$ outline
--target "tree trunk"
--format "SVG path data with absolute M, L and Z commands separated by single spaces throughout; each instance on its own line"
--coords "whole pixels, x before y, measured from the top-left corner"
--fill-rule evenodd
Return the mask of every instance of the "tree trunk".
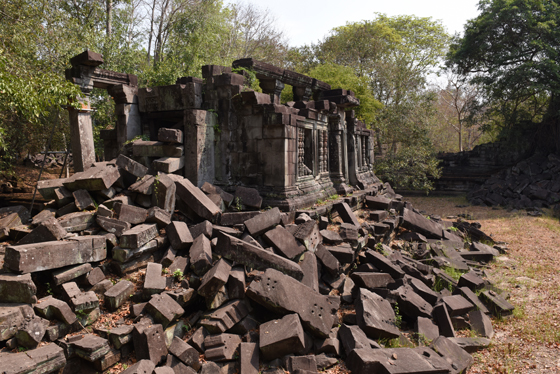
M 112 0 L 107 0 L 107 16 L 106 31 L 106 35 L 109 37 L 111 37 L 112 31 L 112 12 L 113 4 Z

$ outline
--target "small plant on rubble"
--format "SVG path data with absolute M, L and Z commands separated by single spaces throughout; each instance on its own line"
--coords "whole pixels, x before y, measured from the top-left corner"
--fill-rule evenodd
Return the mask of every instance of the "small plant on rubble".
M 184 276 L 183 272 L 179 269 L 176 269 L 173 273 L 173 275 L 177 281 L 182 281 L 184 277 Z
M 399 305 L 396 301 L 394 307 L 395 317 L 395 323 L 396 327 L 400 329 L 401 328 L 402 320 L 402 316 L 400 313 Z
M 242 202 L 240 197 L 237 197 L 234 199 L 233 206 L 236 211 L 241 211 L 242 209 Z

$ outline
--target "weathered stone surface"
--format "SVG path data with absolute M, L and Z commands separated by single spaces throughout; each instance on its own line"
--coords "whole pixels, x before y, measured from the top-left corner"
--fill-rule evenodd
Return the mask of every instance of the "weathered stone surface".
M 256 280 L 250 284 L 246 292 L 247 296 L 253 300 L 271 310 L 283 313 L 297 313 L 301 319 L 304 326 L 317 337 L 327 337 L 331 329 L 334 320 L 333 305 L 328 298 L 320 294 L 291 277 L 273 269 L 267 269 L 258 281 Z M 293 297 L 296 295 L 300 297 Z
M 364 272 L 354 272 L 350 276 L 357 286 L 370 289 L 386 287 L 386 286 L 391 283 L 395 281 L 390 275 L 386 273 Z
M 92 167 L 85 171 L 76 173 L 62 183 L 68 190 L 73 191 L 81 189 L 89 191 L 99 191 L 108 189 L 114 184 L 121 175 L 116 167 L 109 165 Z
M 302 283 L 317 292 L 319 292 L 318 264 L 316 256 L 313 252 L 305 252 L 303 258 L 299 264 L 302 270 L 303 274 Z
M 402 227 L 419 233 L 425 236 L 430 239 L 441 239 L 443 234 L 443 229 L 441 225 L 424 217 L 424 216 L 409 209 L 405 208 L 403 212 L 403 218 Z
M 443 303 L 440 303 L 433 308 L 433 314 L 434 320 L 438 326 L 441 335 L 445 337 L 456 337 L 454 328 L 450 317 L 448 313 L 447 309 Z
M 241 300 L 233 300 L 222 306 L 218 309 L 206 314 L 201 320 L 199 324 L 206 328 L 206 330 L 212 334 L 216 334 L 223 333 L 232 328 L 236 324 L 248 315 L 249 309 L 246 303 Z
M 105 355 L 110 351 L 108 340 L 92 334 L 88 334 L 80 339 L 74 340 L 69 344 L 73 347 L 71 348 L 77 356 L 90 362 L 93 362 L 99 359 Z
M 130 297 L 134 290 L 134 284 L 127 280 L 120 280 L 120 281 L 104 293 L 105 301 L 105 305 L 111 310 L 116 310 L 126 302 Z
M 149 326 L 141 324 L 135 324 L 133 331 L 133 344 L 137 360 L 149 360 L 157 365 L 165 359 L 168 352 L 164 337 L 162 325 L 158 324 Z
M 176 181 L 176 193 L 197 215 L 204 219 L 211 221 L 215 221 L 217 216 L 219 215 L 221 211 L 219 207 L 214 204 L 199 188 L 195 186 L 187 179 L 183 179 L 182 181 Z
M 104 260 L 107 255 L 106 239 L 102 236 L 85 236 L 62 241 L 12 246 L 6 247 L 5 263 L 11 270 L 24 273 L 40 271 L 59 268 L 66 266 L 85 263 L 86 262 L 95 262 Z
M 381 254 L 372 250 L 368 250 L 366 253 L 366 259 L 368 263 L 370 263 L 380 270 L 384 272 L 389 274 L 392 278 L 397 279 L 404 277 L 405 273 L 399 266 L 394 264 L 384 256 Z
M 183 168 L 185 163 L 184 155 L 180 157 L 164 157 L 154 160 L 152 164 L 155 170 L 165 173 L 173 173 Z
M 24 352 L 16 353 L 0 353 L 0 369 L 4 374 L 47 373 L 52 373 L 63 368 L 66 364 L 66 358 L 64 354 L 64 350 L 56 344 L 52 343 L 35 349 Z
M 421 347 L 420 348 L 369 349 L 365 348 L 357 349 L 351 352 L 347 359 L 347 365 L 353 374 L 367 374 L 380 372 L 394 374 L 414 374 L 418 373 L 427 374 L 438 374 L 449 373 L 450 365 L 432 350 L 428 348 Z
M 87 190 L 78 190 L 73 192 L 72 194 L 74 198 L 74 202 L 78 210 L 95 209 L 95 203 L 93 199 Z
M 147 214 L 146 221 L 144 222 L 151 223 L 156 223 L 159 228 L 163 228 L 171 223 L 171 213 L 157 206 L 155 206 L 148 209 Z
M 220 220 L 220 224 L 226 226 L 233 226 L 239 224 L 243 224 L 247 221 L 262 213 L 259 211 L 242 211 L 238 212 L 226 212 L 221 215 Z
M 141 224 L 123 232 L 120 239 L 119 244 L 121 248 L 135 249 L 141 247 L 156 237 L 158 233 L 157 226 L 154 224 Z
M 99 307 L 99 299 L 93 291 L 88 291 L 86 292 L 80 292 L 70 297 L 70 304 L 76 312 L 84 311 L 85 312 L 89 312 Z
M 24 322 L 25 318 L 33 314 L 33 312 L 29 306 L 25 304 L 21 304 L 11 303 L 6 304 L 2 303 L 0 306 L 0 341 L 5 341 L 13 337 Z
M 84 212 L 78 212 L 67 214 L 63 216 L 58 219 L 61 226 L 69 232 L 73 232 L 82 231 L 93 225 L 95 221 L 95 212 L 91 211 L 86 211 Z
M 193 243 L 193 238 L 189 229 L 185 222 L 178 221 L 174 221 L 166 227 L 166 233 L 170 241 L 173 248 L 177 250 L 181 250 L 188 249 Z
M 320 243 L 317 247 L 315 254 L 323 266 L 323 267 L 329 274 L 333 276 L 337 276 L 340 272 L 340 264 L 338 260 L 326 249 L 327 248 Z
M 223 259 L 221 259 L 203 276 L 201 280 L 201 284 L 197 291 L 201 295 L 204 297 L 210 297 L 216 293 L 221 287 L 225 285 L 228 280 L 231 269 L 231 265 Z
M 309 355 L 305 356 L 288 356 L 286 362 L 286 367 L 290 373 L 295 373 L 306 374 L 317 373 L 317 363 L 314 355 Z
M 84 263 L 86 264 L 77 265 L 66 268 L 58 269 L 60 270 L 53 271 L 52 275 L 53 281 L 55 285 L 59 285 L 77 278 L 80 276 L 85 274 L 91 271 L 92 268 L 90 263 Z
M 323 230 L 319 231 L 323 239 L 323 243 L 330 245 L 337 245 L 342 244 L 343 240 L 339 234 L 335 231 L 323 229 Z
M 133 156 L 154 157 L 179 157 L 183 155 L 184 151 L 184 147 L 182 146 L 170 144 L 166 144 L 162 142 L 154 141 L 146 141 L 138 140 L 133 143 Z
M 485 303 L 494 316 L 504 316 L 511 315 L 515 307 L 506 300 L 496 292 L 492 290 L 486 290 L 481 293 L 480 297 Z
M 494 335 L 492 323 L 490 317 L 480 310 L 475 310 L 477 311 L 472 311 L 468 313 L 469 318 L 469 322 L 475 332 L 480 335 L 487 338 L 491 339 Z
M 158 173 L 154 181 L 154 190 L 151 197 L 151 203 L 153 206 L 157 206 L 162 209 L 169 213 L 173 213 L 175 209 L 176 195 L 176 186 L 174 180 L 166 174 L 162 173 Z
M 234 356 L 238 350 L 238 348 L 241 343 L 241 339 L 238 335 L 230 334 L 222 334 L 218 335 L 211 335 L 206 337 L 204 341 L 205 351 L 205 356 L 207 360 L 220 362 L 221 361 L 228 361 L 234 359 Z
M 267 322 L 261 324 L 259 329 L 260 335 L 259 344 L 263 359 L 269 361 L 290 354 L 306 354 L 310 347 L 307 341 L 309 339 L 303 329 L 300 319 L 297 314 L 289 314 L 280 319 Z
M 250 209 L 260 209 L 262 204 L 262 198 L 259 194 L 258 190 L 251 188 L 247 188 L 242 186 L 238 186 L 235 191 L 234 202 L 237 200 L 242 207 L 246 207 Z
M 446 296 L 441 299 L 447 308 L 448 312 L 451 317 L 463 315 L 467 313 L 471 310 L 474 309 L 474 305 L 470 303 L 470 302 L 460 295 L 455 295 L 451 296 Z
M 395 323 L 396 319 L 394 310 L 389 302 L 380 296 L 366 289 L 360 288 L 355 302 L 356 314 L 359 327 L 372 339 L 391 339 L 396 338 L 401 334 Z
M 415 318 L 419 316 L 427 317 L 428 318 L 432 316 L 432 306 L 415 292 L 412 287 L 405 285 L 400 287 L 395 291 L 395 295 L 397 299 L 399 306 L 399 310 L 405 315 L 411 318 Z
M 321 243 L 322 239 L 319 228 L 316 222 L 314 220 L 299 224 L 297 230 L 293 233 L 294 237 L 304 244 L 308 251 L 315 251 L 317 246 Z
M 143 359 L 132 365 L 122 372 L 121 374 L 151 374 L 154 370 L 156 365 L 151 360 L 147 359 Z
M 32 226 L 35 226 L 48 219 L 55 217 L 56 210 L 52 208 L 46 208 L 34 216 L 33 217 L 31 223 Z
M 212 263 L 212 254 L 211 241 L 204 235 L 202 234 L 195 238 L 189 252 L 189 256 L 191 267 L 195 273 L 200 276 L 206 273 L 207 270 L 211 267 Z
M 19 345 L 31 349 L 36 348 L 41 341 L 46 332 L 46 328 L 44 322 L 40 317 L 33 316 L 32 318 L 26 319 L 24 323 L 20 326 L 15 336 Z
M 138 178 L 144 177 L 148 171 L 147 167 L 127 157 L 120 153 L 116 161 L 116 165 L 130 174 Z
M 352 224 L 357 227 L 361 226 L 357 218 L 350 207 L 349 207 L 347 203 L 343 202 L 341 202 L 333 205 L 333 207 L 338 213 L 343 222 Z
M 418 338 L 421 342 L 425 342 L 427 340 L 432 340 L 436 339 L 439 335 L 439 329 L 437 325 L 433 323 L 431 319 L 423 317 L 418 317 L 415 326 L 414 330 L 418 336 Z
M 352 352 L 352 351 L 356 349 L 371 348 L 370 342 L 367 336 L 363 330 L 359 326 L 342 324 L 338 331 L 338 335 L 341 343 L 347 356 Z
M 218 243 L 214 251 L 217 254 L 237 263 L 245 265 L 255 269 L 264 270 L 270 268 L 275 269 L 291 276 L 299 280 L 303 278 L 303 273 L 299 265 L 282 257 L 250 244 L 244 241 L 229 235 L 222 233 L 218 233 Z
M 452 373 L 465 373 L 475 360 L 471 356 L 471 355 L 449 339 L 443 336 L 441 336 L 432 341 L 430 347 L 447 361 L 453 370 Z
M 0 303 L 27 303 L 32 304 L 37 302 L 37 298 L 36 295 L 37 289 L 32 279 L 30 274 L 19 275 L 6 273 L 7 274 L 0 274 Z
M 61 179 L 51 179 L 41 180 L 37 182 L 37 190 L 47 201 L 55 199 L 55 190 L 63 186 L 63 184 L 66 180 L 66 177 Z
M 62 322 L 66 324 L 71 325 L 76 322 L 77 319 L 75 314 L 70 308 L 66 302 L 57 299 L 51 296 L 47 296 L 47 297 L 40 299 L 34 306 L 35 313 L 41 317 L 51 320 L 51 319 L 55 318 Z
M 82 278 L 82 283 L 89 287 L 91 287 L 97 284 L 105 279 L 105 275 L 102 270 L 101 267 L 96 267 L 91 270 L 86 276 Z
M 165 294 L 161 294 L 157 295 L 153 295 L 148 303 L 145 308 L 146 311 L 152 315 L 157 322 L 161 323 L 164 328 L 184 314 L 184 309 L 174 300 L 169 295 Z
M 17 242 L 18 245 L 28 244 L 51 241 L 55 241 L 63 239 L 67 234 L 67 229 L 63 228 L 58 220 L 51 216 L 51 217 L 45 219 L 40 222 L 35 229 L 34 229 L 27 235 Z
M 162 265 L 160 264 L 150 262 L 147 265 L 145 277 L 144 282 L 144 294 L 150 295 L 160 293 L 164 291 L 166 287 L 166 277 L 162 276 Z
M 263 237 L 279 254 L 289 259 L 292 259 L 298 256 L 305 251 L 305 247 L 297 241 L 291 233 L 287 231 L 284 227 L 280 226 L 276 226 L 275 228 L 264 233 Z M 253 219 L 257 219 L 262 216 L 258 216 Z
M 470 289 L 466 287 L 461 287 L 456 290 L 456 293 L 460 294 L 467 300 L 474 305 L 479 310 L 483 312 L 483 313 L 490 314 L 490 312 L 487 307 L 486 307 L 475 293 Z
M 260 236 L 281 222 L 281 213 L 278 208 L 274 208 L 266 211 L 244 222 L 245 226 L 250 234 L 254 237 Z
M 259 347 L 257 343 L 252 343 L 249 342 L 245 343 L 240 343 L 240 373 L 247 374 L 259 374 Z
M 483 288 L 485 284 L 485 281 L 475 273 L 471 271 L 470 272 L 463 274 L 459 279 L 458 283 L 458 287 L 467 287 L 471 289 L 471 290 L 475 290 Z
M 206 220 L 202 222 L 190 227 L 189 228 L 192 238 L 196 238 L 200 235 L 202 234 L 206 236 L 208 239 L 212 238 L 213 232 L 213 227 L 212 223 Z
M 182 131 L 178 129 L 164 128 L 160 128 L 158 131 L 158 140 L 162 142 L 181 144 L 183 143 L 183 133 Z
M 467 352 L 470 353 L 474 353 L 480 350 L 488 348 L 491 343 L 490 339 L 479 337 L 459 337 L 455 338 L 449 338 L 449 340 L 456 344 Z
M 243 299 L 245 295 L 246 282 L 245 279 L 245 271 L 243 266 L 235 266 L 231 269 L 227 284 L 228 292 L 228 296 L 232 299 Z
M 366 204 L 367 207 L 372 210 L 388 210 L 391 202 L 391 199 L 388 198 L 383 196 L 366 196 L 365 200 Z
M 171 344 L 169 348 L 169 352 L 174 355 L 178 358 L 185 364 L 191 367 L 197 371 L 200 369 L 201 365 L 198 351 L 181 339 L 174 337 Z
M 118 219 L 122 221 L 127 222 L 133 225 L 140 224 L 146 221 L 147 215 L 147 210 L 143 208 L 127 204 L 117 203 L 113 206 L 118 215 Z
M 118 247 L 114 247 L 112 251 L 112 259 L 121 263 L 125 263 L 129 264 L 130 260 L 135 259 L 149 255 L 155 251 L 159 248 L 162 247 L 163 243 L 161 243 L 155 238 L 139 248 L 131 249 Z M 110 264 L 114 264 L 113 262 Z
M 131 224 L 128 222 L 107 217 L 104 217 L 97 215 L 96 220 L 100 227 L 106 231 L 114 234 L 118 237 L 121 237 L 123 233 L 131 228 Z

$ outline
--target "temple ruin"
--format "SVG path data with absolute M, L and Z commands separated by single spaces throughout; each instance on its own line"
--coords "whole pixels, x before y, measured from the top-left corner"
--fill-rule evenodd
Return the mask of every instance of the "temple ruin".
M 140 88 L 134 75 L 113 72 L 99 68 L 104 61 L 100 54 L 87 51 L 71 59 L 72 68 L 66 71 L 67 79 L 80 86 L 83 93 L 81 109 L 70 108 L 71 140 L 76 172 L 85 170 L 95 162 L 89 96 L 93 87 L 106 89 L 114 99 L 117 119 L 114 129 L 101 131 L 106 159 L 110 160 L 127 151 L 126 143 L 139 135 L 149 136 L 149 141 L 136 140 L 132 145 L 131 157 L 153 170 L 182 175 L 199 187 L 208 182 L 230 191 L 239 185 L 256 188 L 264 199 L 263 206 L 278 207 L 287 212 L 312 205 L 317 201 L 337 193 L 342 194 L 375 188 L 379 182 L 372 170 L 374 159 L 372 131 L 356 118 L 353 109 L 360 103 L 351 90 L 331 89 L 330 85 L 316 79 L 249 58 L 235 61 L 232 67 L 208 65 L 202 67 L 202 79 L 194 77 L 180 77 L 174 85 Z M 157 137 L 161 128 L 181 130 L 183 135 L 182 144 L 171 144 Z M 286 84 L 293 86 L 293 102 L 280 104 L 280 95 Z M 259 81 L 262 94 L 247 87 L 248 71 L 254 72 Z

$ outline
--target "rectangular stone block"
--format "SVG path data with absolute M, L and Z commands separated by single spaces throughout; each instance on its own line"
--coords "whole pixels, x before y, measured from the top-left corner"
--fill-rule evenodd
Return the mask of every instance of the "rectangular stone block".
M 122 248 L 135 249 L 141 247 L 156 237 L 158 233 L 157 226 L 154 224 L 142 224 L 123 232 L 118 245 Z
M 149 157 L 179 157 L 183 156 L 184 151 L 184 147 L 176 145 L 171 145 L 156 141 L 135 141 L 133 144 L 133 155 L 136 157 L 140 156 Z
M 116 310 L 126 302 L 130 297 L 134 290 L 134 284 L 127 280 L 121 280 L 116 284 L 104 293 L 105 301 L 105 305 L 111 310 Z
M 160 158 L 156 160 L 152 163 L 153 166 L 156 171 L 160 171 L 166 173 L 173 173 L 183 168 L 185 160 L 183 156 L 181 157 L 166 157 Z
M 176 192 L 179 197 L 199 216 L 204 219 L 214 222 L 221 212 L 220 208 L 213 203 L 199 188 L 195 186 L 187 179 L 184 179 L 175 183 L 177 188 Z
M 148 171 L 147 167 L 127 157 L 120 153 L 116 161 L 116 165 L 130 174 L 138 178 L 144 177 Z
M 81 189 L 89 191 L 99 191 L 108 189 L 115 183 L 120 176 L 120 174 L 117 168 L 111 165 L 107 165 L 103 166 L 97 166 L 89 168 L 85 171 L 76 173 L 66 180 L 63 184 L 68 190 L 73 191 Z

